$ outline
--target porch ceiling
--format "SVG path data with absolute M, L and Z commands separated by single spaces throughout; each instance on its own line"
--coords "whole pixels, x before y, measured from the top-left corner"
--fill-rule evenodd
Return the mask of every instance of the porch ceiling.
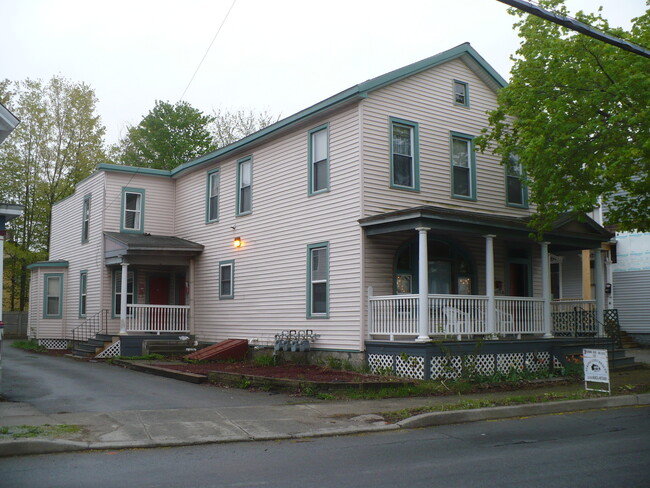
M 528 227 L 529 217 L 520 218 L 508 216 L 504 216 L 431 206 L 422 206 L 377 215 L 360 219 L 359 223 L 368 236 L 413 230 L 418 227 L 427 227 L 433 230 L 469 234 L 493 234 L 502 238 L 520 240 L 529 240 L 532 230 Z M 551 231 L 545 233 L 543 240 L 549 242 L 551 251 L 598 248 L 613 237 L 611 233 L 587 216 L 581 221 L 565 216 L 556 221 Z
M 173 236 L 165 236 L 146 234 L 132 234 L 112 232 L 104 232 L 105 246 L 105 257 L 106 265 L 118 264 L 122 262 L 137 263 L 141 261 L 150 262 L 152 258 L 172 264 L 194 257 L 202 253 L 204 246 L 200 244 Z

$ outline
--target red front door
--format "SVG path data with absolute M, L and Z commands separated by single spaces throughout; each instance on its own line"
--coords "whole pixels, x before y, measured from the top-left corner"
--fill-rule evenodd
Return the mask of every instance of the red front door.
M 149 304 L 154 305 L 169 305 L 169 276 L 151 276 L 149 279 Z M 152 309 L 149 314 L 150 330 L 164 330 L 168 319 L 168 311 L 164 309 Z

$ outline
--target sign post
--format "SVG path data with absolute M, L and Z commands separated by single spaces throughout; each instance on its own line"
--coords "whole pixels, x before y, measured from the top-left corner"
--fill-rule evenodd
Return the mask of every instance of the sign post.
M 608 351 L 606 350 L 594 349 L 583 349 L 584 378 L 585 384 L 585 390 L 591 391 L 606 392 L 611 395 L 611 388 L 609 372 Z M 607 389 L 597 388 L 590 388 L 588 383 L 604 383 L 607 385 Z

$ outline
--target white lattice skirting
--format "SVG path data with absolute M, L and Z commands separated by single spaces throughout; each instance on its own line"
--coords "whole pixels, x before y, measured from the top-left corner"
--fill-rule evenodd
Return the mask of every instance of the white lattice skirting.
M 495 373 L 495 371 L 506 374 L 512 370 L 525 370 L 531 372 L 538 372 L 550 369 L 550 352 L 520 352 L 516 353 L 503 353 L 456 356 L 435 356 L 430 359 L 430 379 L 453 379 L 461 376 L 464 371 L 487 376 Z M 374 374 L 389 373 L 404 377 L 419 379 L 425 379 L 424 357 L 418 356 L 383 354 L 368 354 L 368 364 Z M 554 357 L 554 367 L 560 367 L 561 363 Z
M 48 349 L 57 350 L 63 350 L 68 349 L 68 341 L 64 339 L 38 339 L 38 344 Z
M 121 351 L 121 347 L 120 340 L 113 343 L 101 352 L 94 357 L 99 359 L 108 358 L 120 356 Z

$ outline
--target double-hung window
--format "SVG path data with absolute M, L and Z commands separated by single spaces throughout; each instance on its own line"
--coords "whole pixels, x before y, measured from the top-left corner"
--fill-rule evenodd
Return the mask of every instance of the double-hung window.
M 238 161 L 237 186 L 237 215 L 244 215 L 252 212 L 252 157 L 249 156 Z
M 322 192 L 329 190 L 329 141 L 328 126 L 324 125 L 314 129 L 309 132 L 309 195 Z
M 510 206 L 523 207 L 527 207 L 527 189 L 522 180 L 523 170 L 517 154 L 511 151 L 506 158 L 506 190 L 507 204 Z
M 84 198 L 83 202 L 82 213 L 82 229 L 81 242 L 83 243 L 88 242 L 89 238 L 90 222 L 90 206 L 91 196 L 89 195 Z
M 144 221 L 144 199 L 145 193 L 144 189 L 138 189 L 128 188 L 124 187 L 122 193 L 122 204 L 121 227 L 121 232 L 139 233 L 143 233 Z
M 135 276 L 133 271 L 127 271 L 127 287 L 125 291 L 122 290 L 122 283 L 121 279 L 122 275 L 122 270 L 116 270 L 113 275 L 113 284 L 114 296 L 113 305 L 114 303 L 113 312 L 113 317 L 120 317 L 121 313 L 121 304 L 123 299 L 126 299 L 126 304 L 130 305 L 135 303 L 134 287 L 135 281 Z M 127 307 L 127 315 L 131 317 L 131 315 Z
M 454 96 L 454 104 L 467 107 L 469 106 L 469 91 L 468 84 L 464 82 L 460 81 L 454 80 L 453 84 Z
M 308 246 L 308 254 L 307 279 L 308 283 L 307 298 L 307 318 L 327 318 L 329 313 L 329 243 L 323 243 L 313 244 Z
M 390 117 L 390 124 L 391 156 L 391 187 L 410 190 L 419 191 L 419 159 L 418 124 L 416 123 Z
M 46 273 L 44 276 L 44 301 L 43 318 L 48 319 L 55 318 L 59 319 L 62 318 L 63 279 L 63 274 L 57 273 Z
M 207 190 L 206 201 L 207 205 L 206 212 L 206 222 L 213 222 L 218 220 L 219 192 L 220 174 L 218 169 L 208 172 L 207 183 Z
M 234 298 L 234 260 L 229 260 L 219 262 L 219 299 L 230 299 Z
M 80 271 L 79 292 L 79 317 L 82 318 L 86 317 L 87 311 L 87 270 Z
M 476 200 L 476 195 L 475 159 L 473 148 L 473 137 L 466 135 L 452 132 L 451 137 L 452 190 L 452 195 L 457 198 Z

